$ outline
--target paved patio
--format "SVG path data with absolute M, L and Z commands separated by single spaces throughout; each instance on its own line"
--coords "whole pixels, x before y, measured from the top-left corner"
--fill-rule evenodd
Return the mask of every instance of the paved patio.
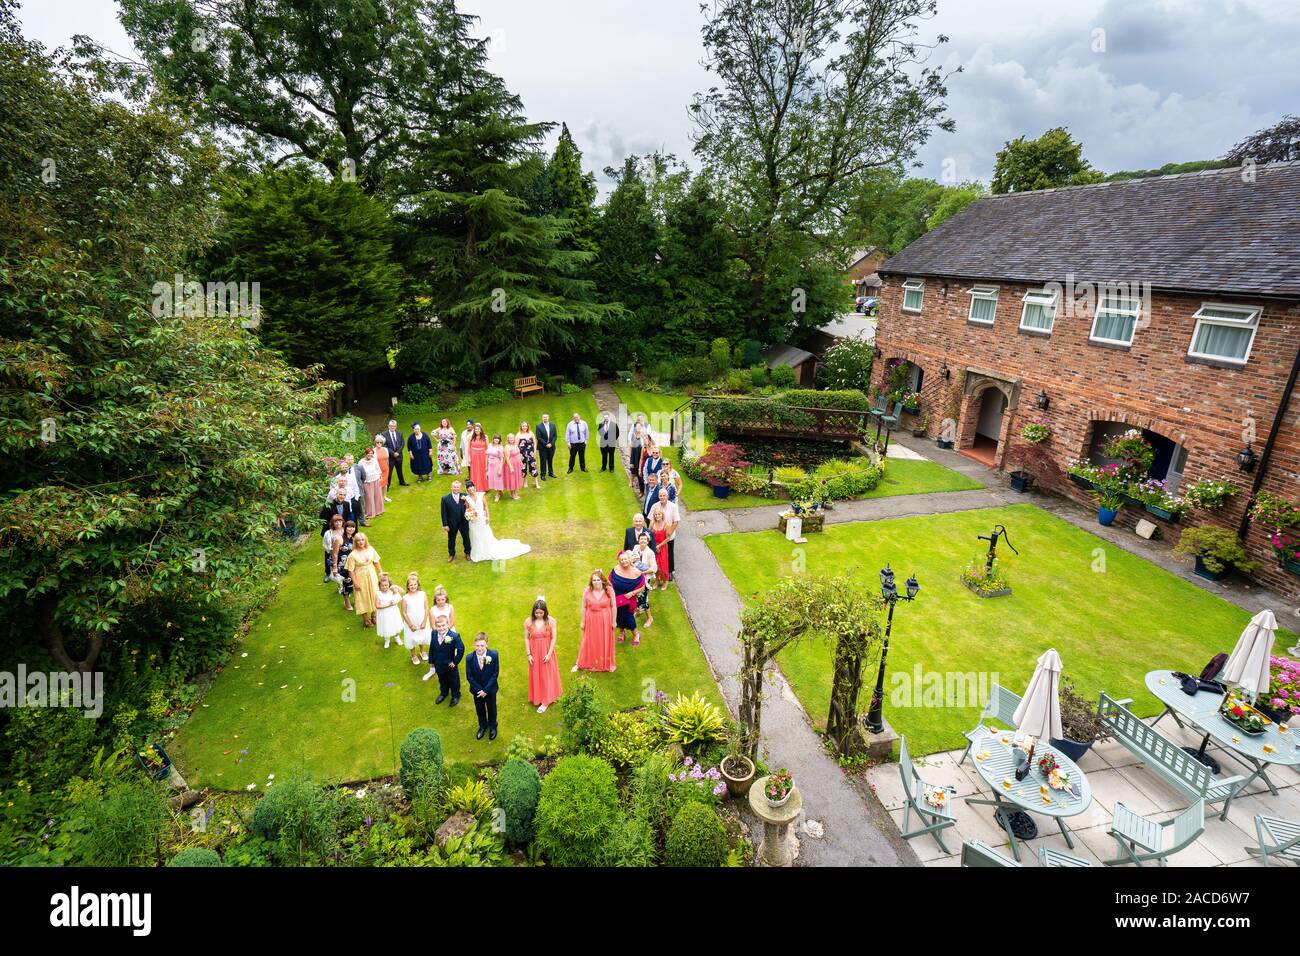
M 1107 833 L 1117 801 L 1136 812 L 1165 821 L 1192 802 L 1143 766 L 1141 761 L 1117 742 L 1105 742 L 1093 747 L 1079 764 L 1091 784 L 1094 800 L 1085 812 L 1065 820 L 1076 846 L 1071 850 L 1050 817 L 1034 816 L 1041 835 L 1021 845 L 1021 861 L 1024 866 L 1037 866 L 1037 848 L 1046 845 L 1097 864 L 1118 856 L 1116 841 Z M 1257 857 L 1250 856 L 1244 848 L 1256 845 L 1254 816 L 1258 813 L 1300 821 L 1300 773 L 1295 768 L 1273 767 L 1268 771 L 1280 794 L 1273 797 L 1263 783 L 1255 780 L 1245 795 L 1233 799 L 1226 822 L 1217 818 L 1221 807 L 1207 808 L 1206 830 L 1196 843 L 1169 859 L 1169 866 L 1215 867 L 1220 866 L 1262 866 Z M 924 866 L 959 866 L 962 842 L 977 839 L 1010 858 L 1011 852 L 1005 832 L 993 819 L 993 807 L 967 805 L 963 798 L 978 794 L 989 797 L 989 788 L 972 765 L 972 757 L 960 766 L 961 749 L 915 759 L 917 770 L 928 783 L 955 787 L 958 793 L 951 806 L 957 824 L 941 834 L 952 853 L 944 853 L 930 834 L 909 840 Z M 892 761 L 867 770 L 867 779 L 895 823 L 901 827 L 904 803 L 898 763 Z M 1198 745 L 1201 737 L 1177 727 L 1168 717 L 1159 723 L 1161 733 L 1186 745 Z M 1223 776 L 1248 772 L 1219 752 Z

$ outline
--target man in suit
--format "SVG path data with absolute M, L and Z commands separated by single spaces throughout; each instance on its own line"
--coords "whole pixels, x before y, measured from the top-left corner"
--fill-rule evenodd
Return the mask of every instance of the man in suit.
M 633 515 L 633 526 L 625 530 L 623 551 L 633 550 L 637 546 L 639 535 L 648 531 L 645 516 L 639 512 Z M 656 550 L 654 539 L 651 533 L 649 543 L 652 551 Z
M 454 562 L 456 555 L 456 536 L 460 535 L 466 560 L 470 560 L 469 524 L 466 515 L 468 500 L 462 492 L 460 480 L 454 480 L 451 486 L 451 491 L 441 499 L 441 514 L 443 529 L 448 535 L 449 562 Z
M 397 422 L 393 420 L 388 420 L 387 429 L 383 434 L 383 441 L 388 453 L 388 460 L 389 464 L 387 484 L 390 488 L 395 470 L 401 487 L 407 485 L 404 478 L 403 469 L 403 461 L 405 445 L 405 439 L 402 433 L 397 428 Z
M 657 472 L 655 482 L 649 485 L 643 508 L 644 513 L 649 516 L 654 506 L 660 499 L 659 493 L 661 489 L 666 490 L 669 500 L 675 502 L 677 498 L 676 487 L 668 481 L 666 473 L 662 470 Z
M 611 420 L 610 412 L 605 412 L 598 428 L 598 444 L 601 454 L 601 472 L 607 471 L 612 472 L 616 471 L 615 462 L 620 432 L 618 423 Z
M 477 739 L 481 739 L 486 732 L 490 740 L 495 740 L 498 732 L 496 700 L 498 689 L 499 660 L 496 652 L 487 648 L 487 634 L 479 631 L 474 640 L 474 653 L 465 658 L 466 670 L 466 679 L 473 695 L 478 723 Z
M 465 649 L 459 634 L 450 628 L 447 616 L 439 613 L 434 620 L 435 631 L 432 642 L 429 671 L 421 678 L 426 681 L 436 673 L 439 681 L 440 693 L 434 704 L 439 706 L 450 694 L 451 698 L 450 706 L 457 706 L 461 695 L 460 677 L 458 666 L 464 655 Z
M 543 414 L 541 421 L 536 429 L 539 454 L 539 470 L 541 479 L 545 480 L 548 476 L 552 478 L 556 477 L 553 467 L 553 462 L 558 434 L 556 427 L 551 421 L 549 414 Z
M 363 491 L 365 479 L 365 471 L 363 466 L 356 462 L 355 457 L 349 453 L 345 458 L 348 495 L 351 500 L 353 513 L 359 527 L 369 526 L 365 516 Z
M 585 450 L 589 435 L 589 429 L 587 424 L 581 417 L 579 413 L 575 412 L 566 428 L 566 442 L 569 446 L 569 461 L 567 473 L 572 473 L 576 456 L 580 466 L 581 470 L 584 474 L 587 470 L 585 466 Z
M 335 514 L 341 515 L 345 523 L 355 520 L 350 499 L 347 496 L 346 485 L 338 485 L 319 512 L 319 516 L 324 526 L 323 531 L 328 529 L 332 519 Z

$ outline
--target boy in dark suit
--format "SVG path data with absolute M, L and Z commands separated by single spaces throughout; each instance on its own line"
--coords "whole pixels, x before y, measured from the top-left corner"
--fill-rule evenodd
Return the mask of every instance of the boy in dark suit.
M 488 638 L 485 632 L 479 632 L 474 639 L 474 653 L 465 658 L 467 681 L 473 694 L 478 723 L 477 739 L 481 739 L 486 732 L 490 740 L 495 740 L 497 735 L 497 713 L 496 700 L 498 688 L 499 661 L 498 655 L 487 647 Z
M 460 679 L 458 666 L 465 653 L 464 645 L 458 633 L 450 628 L 446 615 L 439 614 L 434 619 L 435 632 L 433 636 L 430 659 L 430 670 L 421 678 L 427 681 L 436 673 L 439 681 L 440 693 L 434 705 L 442 704 L 450 693 L 451 699 L 450 706 L 456 706 L 461 696 Z

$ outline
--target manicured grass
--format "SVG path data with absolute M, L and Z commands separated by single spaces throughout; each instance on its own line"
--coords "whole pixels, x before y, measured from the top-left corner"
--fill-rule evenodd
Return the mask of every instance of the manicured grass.
M 889 458 L 886 463 L 885 476 L 877 487 L 862 497 L 876 498 L 937 492 L 944 492 L 979 489 L 983 487 L 979 482 L 928 459 L 911 459 Z
M 1080 693 L 1091 698 L 1102 690 L 1135 700 L 1135 711 L 1145 716 L 1161 710 L 1143 684 L 1146 672 L 1163 667 L 1197 674 L 1216 652 L 1230 652 L 1251 614 L 1034 506 L 1020 506 L 902 519 L 832 525 L 796 548 L 774 531 L 712 536 L 706 540 L 746 601 L 795 571 L 792 562 L 803 562 L 800 573 L 814 575 L 852 570 L 863 587 L 878 595 L 878 569 L 891 564 L 900 583 L 914 572 L 922 588 L 914 602 L 897 604 L 888 662 L 885 715 L 918 755 L 965 745 L 961 734 L 976 723 L 980 700 L 963 707 L 926 705 L 920 692 L 912 700 L 895 697 L 915 684 L 915 673 L 981 674 L 1022 694 L 1042 651 L 1055 646 Z M 822 726 L 829 706 L 832 644 L 818 640 L 797 644 L 782 654 L 781 666 L 811 717 Z M 998 554 L 1011 575 L 1012 596 L 983 600 L 967 590 L 958 577 L 960 570 L 988 546 L 975 538 L 1004 523 L 1020 556 L 1001 543 Z M 865 711 L 875 680 L 874 664 L 864 682 L 861 706 Z M 1288 633 L 1278 642 L 1278 652 L 1294 640 Z
M 561 447 L 556 479 L 522 492 L 522 501 L 489 502 L 494 530 L 502 538 L 518 537 L 534 550 L 495 569 L 489 564 L 447 563 L 438 505 L 452 478 L 390 490 L 393 501 L 368 530 L 386 569 L 401 580 L 414 569 L 428 594 L 441 582 L 456 608 L 457 628 L 469 646 L 476 631 L 486 631 L 502 662 L 498 739 L 477 741 L 473 704 L 462 674 L 463 699 L 457 708 L 434 707 L 438 681 L 421 682 L 426 666 L 413 667 L 404 648 L 388 648 L 353 614 L 344 612 L 334 585 L 323 584 L 320 538 L 312 534 L 235 657 L 169 748 L 190 784 L 236 790 L 304 769 L 323 781 L 356 780 L 391 773 L 397 768 L 396 749 L 410 730 L 423 725 L 439 730 L 447 760 L 482 762 L 502 759 L 513 735 L 523 733 L 537 740 L 560 729 L 560 705 L 539 716 L 527 701 L 527 666 L 523 648 L 523 623 L 536 596 L 544 594 L 559 625 L 558 659 L 566 689 L 580 676 L 569 673 L 580 643 L 578 602 L 591 570 L 609 570 L 635 505 L 622 479 L 598 472 L 599 455 L 587 474 L 564 475 L 568 452 Z M 639 648 L 619 644 L 618 671 L 592 675 L 607 703 L 618 708 L 636 706 L 657 688 L 674 695 L 698 689 L 722 703 L 675 590 L 653 595 L 654 620 Z M 467 416 L 484 422 L 489 432 L 514 430 L 522 418 L 535 423 L 543 410 L 561 423 L 577 410 L 593 423 L 597 412 L 589 392 L 578 395 L 535 397 L 453 416 L 459 429 Z M 406 432 L 414 416 L 431 429 L 443 415 L 439 410 L 400 408 L 397 417 Z

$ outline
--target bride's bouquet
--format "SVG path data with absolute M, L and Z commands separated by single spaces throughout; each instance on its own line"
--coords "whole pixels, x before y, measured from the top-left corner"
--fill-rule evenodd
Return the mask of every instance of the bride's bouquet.
M 477 511 L 471 506 L 467 506 L 465 512 L 466 519 L 471 522 L 476 521 L 478 517 Z

